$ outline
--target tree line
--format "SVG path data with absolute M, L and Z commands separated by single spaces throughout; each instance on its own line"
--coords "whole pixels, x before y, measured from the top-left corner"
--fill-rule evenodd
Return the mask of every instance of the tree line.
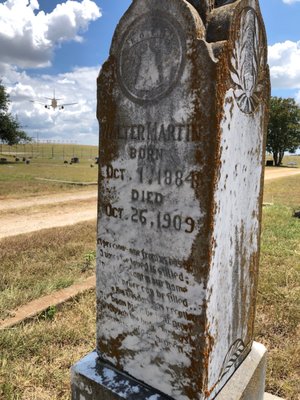
M 272 154 L 275 166 L 280 166 L 282 162 L 285 152 L 295 153 L 300 146 L 300 107 L 293 98 L 270 97 L 270 111 L 267 136 L 266 150 Z M 8 94 L 0 79 L 0 141 L 12 145 L 22 142 L 30 141 L 31 139 L 22 128 L 17 118 L 8 112 L 10 99 Z
M 4 143 L 11 145 L 17 144 L 23 141 L 30 141 L 31 139 L 25 132 L 22 128 L 17 118 L 11 114 L 8 110 L 9 109 L 10 99 L 6 89 L 0 81 L 0 140 Z
M 285 152 L 295 153 L 300 146 L 300 110 L 299 106 L 293 98 L 270 97 L 270 111 L 267 135 L 267 141 L 266 148 L 268 152 L 272 154 L 275 166 L 280 166 L 282 162 Z

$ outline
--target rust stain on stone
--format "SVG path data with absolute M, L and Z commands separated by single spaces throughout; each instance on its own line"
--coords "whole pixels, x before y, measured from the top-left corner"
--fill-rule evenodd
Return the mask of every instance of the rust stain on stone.
M 115 128 L 117 112 L 117 107 L 114 95 L 114 89 L 116 82 L 116 77 L 115 72 L 116 68 L 116 64 L 114 56 L 110 56 L 109 60 L 104 63 L 97 81 L 97 116 L 99 123 L 99 148 L 102 164 L 105 165 L 110 163 L 118 156 L 118 145 L 117 141 L 110 138 Z
M 213 93 L 216 80 L 216 68 L 210 57 L 209 50 L 204 40 L 195 41 L 189 53 L 188 58 L 192 66 L 190 90 L 194 97 L 193 108 L 190 117 L 191 123 L 201 127 L 202 135 L 201 146 L 201 150 L 195 149 L 195 165 L 201 165 L 202 169 L 198 187 L 195 190 L 195 195 L 199 202 L 199 207 L 205 210 L 205 214 L 200 223 L 201 228 L 194 241 L 191 253 L 184 263 L 185 268 L 189 271 L 192 271 L 198 281 L 200 281 L 206 289 L 209 272 L 209 267 L 211 256 L 211 235 L 213 224 L 213 209 L 212 205 L 214 184 L 214 168 L 211 167 L 215 161 L 216 155 L 216 149 L 219 143 L 216 134 L 218 132 L 217 125 L 207 116 L 215 113 L 217 108 L 213 95 L 210 100 L 200 92 L 203 86 L 203 79 L 211 83 L 208 92 Z M 187 375 L 194 376 L 193 382 L 197 382 L 197 387 L 193 388 L 188 388 L 187 393 L 190 398 L 194 398 L 198 393 L 204 391 L 206 383 L 206 373 L 209 357 L 214 338 L 207 339 L 206 317 L 207 301 L 205 300 L 202 306 L 202 312 L 198 322 L 194 329 L 194 333 L 198 338 L 198 342 L 195 343 L 195 355 L 191 365 L 186 372 Z M 206 76 L 203 76 L 203 71 L 206 71 Z M 203 64 L 202 69 L 198 64 Z M 200 53 L 202 56 L 200 61 L 199 57 Z M 205 99 L 207 103 L 201 103 Z M 203 54 L 207 55 L 205 60 Z M 208 66 L 205 68 L 206 62 Z
M 102 174 L 101 167 L 109 164 L 118 156 L 118 145 L 117 140 L 112 139 L 112 135 L 116 125 L 117 107 L 113 92 L 116 81 L 115 69 L 115 60 L 114 56 L 111 56 L 103 65 L 100 73 L 97 79 L 97 117 L 99 124 L 99 155 L 98 178 L 98 198 L 104 200 L 101 204 L 98 200 L 98 215 L 101 216 L 101 208 L 105 203 L 109 203 L 112 197 L 109 192 L 104 189 L 105 180 Z

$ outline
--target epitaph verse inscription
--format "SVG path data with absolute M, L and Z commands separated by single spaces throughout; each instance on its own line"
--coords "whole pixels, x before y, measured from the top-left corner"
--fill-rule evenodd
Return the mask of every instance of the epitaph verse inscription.
M 126 95 L 132 100 L 136 102 L 153 102 L 157 101 L 169 93 L 177 83 L 182 73 L 184 61 L 184 43 L 182 29 L 175 19 L 162 13 L 148 13 L 136 21 L 129 27 L 122 40 L 119 52 L 118 69 L 118 74 L 119 82 Z
M 262 39 L 262 31 L 259 20 L 253 8 L 245 8 L 238 17 L 236 30 L 237 35 L 231 58 L 231 78 L 234 85 L 234 95 L 240 109 L 245 113 L 249 114 L 254 112 L 261 100 L 264 87 L 265 55 L 265 50 Z

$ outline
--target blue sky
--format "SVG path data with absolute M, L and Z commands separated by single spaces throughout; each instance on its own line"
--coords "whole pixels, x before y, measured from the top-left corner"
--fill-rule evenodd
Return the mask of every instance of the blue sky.
M 117 23 L 130 4 L 132 0 L 66 0 L 62 1 L 52 0 L 0 0 L 0 78 L 10 94 L 11 100 L 11 111 L 15 114 L 30 136 L 41 139 L 93 144 L 98 144 L 98 125 L 95 117 L 96 101 L 96 78 L 103 62 L 107 59 L 112 36 Z M 260 4 L 267 31 L 273 96 L 294 97 L 300 104 L 300 0 L 261 0 Z M 64 111 L 48 110 L 38 103 L 31 103 L 30 100 L 45 101 L 44 97 L 52 97 L 55 88 L 56 97 L 62 98 L 62 102 L 77 102 L 74 106 L 66 107 Z

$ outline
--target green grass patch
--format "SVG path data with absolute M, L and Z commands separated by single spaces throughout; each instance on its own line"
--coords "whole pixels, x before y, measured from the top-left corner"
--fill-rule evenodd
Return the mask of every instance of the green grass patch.
M 75 192 L 79 190 L 84 190 L 87 189 L 83 187 L 79 187 L 61 183 L 48 182 L 40 181 L 36 181 L 33 179 L 27 181 L 25 180 L 14 178 L 14 180 L 1 180 L 1 172 L 0 173 L 0 201 L 8 198 L 12 199 L 16 199 L 28 197 L 32 197 L 36 195 L 45 195 L 54 193 L 69 192 Z M 0 170 L 1 171 L 1 165 Z
M 258 302 L 256 328 L 256 340 L 263 342 L 268 349 L 267 380 L 266 388 L 269 392 L 289 400 L 299 400 L 300 386 L 299 380 L 300 372 L 300 358 L 296 355 L 300 353 L 300 219 L 293 217 L 294 210 L 300 210 L 300 176 L 278 179 L 265 182 L 264 195 L 264 201 L 274 203 L 272 207 L 264 207 L 258 297 Z
M 95 259 L 96 227 L 94 222 L 85 222 L 75 225 L 61 228 L 49 229 L 25 235 L 21 235 L 1 240 L 0 245 L 0 318 L 8 317 L 14 309 L 34 299 L 71 285 L 75 282 L 94 273 Z
M 44 194 L 69 190 L 74 190 L 79 187 L 64 183 L 65 181 L 77 183 L 82 182 L 97 182 L 97 166 L 91 168 L 90 163 L 85 163 L 68 165 L 49 162 L 50 163 L 40 163 L 37 160 L 28 165 L 23 163 L 5 164 L 0 165 L 0 200 L 7 197 L 14 198 L 19 198 L 25 195 L 29 196 L 33 194 Z M 57 180 L 63 182 L 52 182 L 51 180 Z M 40 180 L 40 178 L 49 180 Z
M 70 399 L 70 367 L 82 357 L 95 348 L 95 302 L 94 293 L 89 292 L 66 304 L 51 317 L 42 316 L 34 321 L 0 332 L 0 398 L 4 400 L 65 400 Z
M 82 182 L 96 182 L 98 169 L 95 160 L 98 150 L 97 146 L 62 145 L 38 144 L 29 145 L 7 146 L 2 144 L 2 155 L 0 150 L 0 156 L 7 158 L 7 163 L 0 163 L 0 199 L 11 197 L 15 198 L 35 194 L 44 194 L 75 189 L 62 181 L 65 181 L 77 183 Z M 79 163 L 71 165 L 69 162 L 74 155 L 79 157 Z M 54 182 L 37 180 L 37 178 L 57 180 L 62 182 Z M 30 161 L 29 165 L 22 161 L 24 155 Z M 62 152 L 65 147 L 69 149 Z M 63 162 L 68 160 L 68 165 Z M 16 161 L 16 155 L 19 161 Z M 29 151 L 32 147 L 33 151 Z
M 294 209 L 300 209 L 300 174 L 292 177 L 288 177 L 280 178 L 268 181 L 265 182 L 264 191 L 264 202 L 275 203 L 273 204 L 289 206 Z
M 300 220 L 292 217 L 292 209 L 284 206 L 275 206 L 264 209 L 259 282 L 257 319 L 256 326 L 256 340 L 264 343 L 268 349 L 267 390 L 272 393 L 289 400 L 298 400 L 299 390 L 300 358 L 296 355 L 300 353 L 300 337 L 299 333 L 300 319 Z

